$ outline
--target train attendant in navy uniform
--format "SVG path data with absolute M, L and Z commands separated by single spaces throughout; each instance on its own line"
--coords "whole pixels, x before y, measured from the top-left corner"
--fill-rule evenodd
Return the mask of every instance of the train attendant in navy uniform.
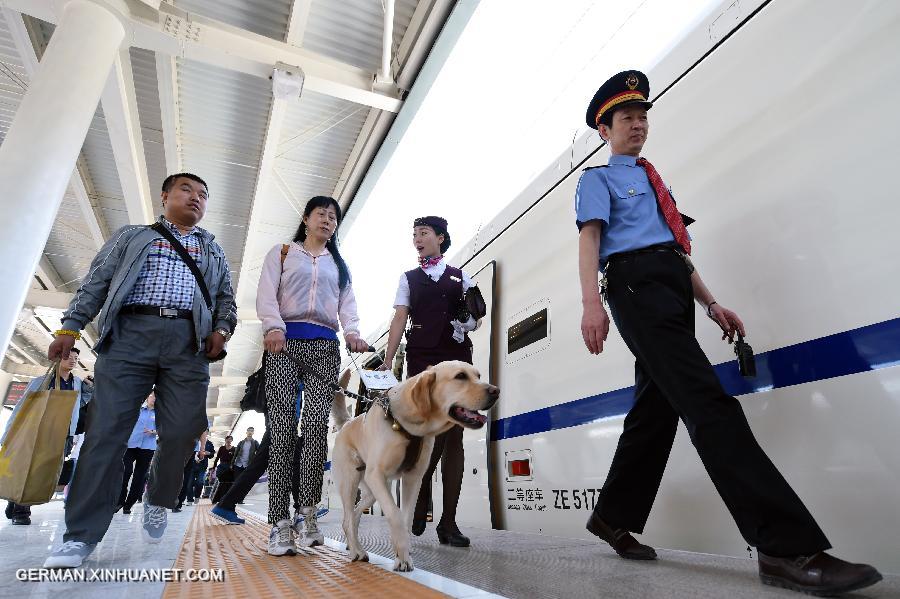
M 717 302 L 685 255 L 691 253 L 691 240 L 682 217 L 657 170 L 640 155 L 648 134 L 649 82 L 643 73 L 628 70 L 612 77 L 598 89 L 587 110 L 587 124 L 597 130 L 612 150 L 608 165 L 584 171 L 576 191 L 576 222 L 579 229 L 579 270 L 583 307 L 582 332 L 585 345 L 593 355 L 602 352 L 610 324 L 598 287 L 598 269 L 605 272 L 607 302 L 622 338 L 635 357 L 635 404 L 629 412 L 607 478 L 586 529 L 610 544 L 624 559 L 656 559 L 655 551 L 630 535 L 643 532 L 665 468 L 680 416 L 708 473 L 747 542 L 758 549 L 759 569 L 762 582 L 817 594 L 843 592 L 871 585 L 882 578 L 872 566 L 844 562 L 825 553 L 831 544 L 793 490 L 758 445 L 738 401 L 726 393 L 695 337 L 693 300 L 697 301 L 730 343 L 736 331 L 744 335 L 744 327 L 737 315 Z
M 406 345 L 407 376 L 413 376 L 442 361 L 458 360 L 472 364 L 472 345 L 467 333 L 477 327 L 476 321 L 470 317 L 466 322 L 457 321 L 455 309 L 466 290 L 473 286 L 471 279 L 459 269 L 447 265 L 443 257 L 451 243 L 446 220 L 436 216 L 426 216 L 414 220 L 413 242 L 418 254 L 419 267 L 404 273 L 400 279 L 394 303 L 395 311 L 390 328 L 385 364 L 392 365 L 408 318 L 411 320 Z M 471 541 L 459 531 L 455 521 L 463 474 L 464 458 L 462 439 L 463 427 L 456 425 L 436 438 L 430 462 L 424 476 L 413 519 L 412 532 L 418 536 L 424 532 L 428 507 L 431 500 L 431 479 L 438 461 L 442 459 L 443 511 L 437 530 L 440 543 L 460 547 L 468 547 Z

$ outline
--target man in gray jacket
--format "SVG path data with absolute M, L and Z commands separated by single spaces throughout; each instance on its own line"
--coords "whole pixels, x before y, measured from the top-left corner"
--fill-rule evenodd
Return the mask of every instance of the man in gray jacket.
M 161 229 L 142 225 L 126 226 L 117 231 L 98 253 L 62 319 L 62 325 L 48 351 L 51 360 L 67 357 L 82 329 L 100 313 L 94 396 L 88 410 L 89 430 L 79 457 L 79 465 L 67 498 L 64 543 L 47 558 L 44 567 L 78 567 L 102 539 L 115 511 L 123 474 L 122 459 L 142 402 L 155 387 L 158 446 L 150 466 L 147 491 L 144 498 L 143 535 L 149 543 L 160 543 L 167 522 L 167 509 L 176 506 L 183 466 L 193 450 L 194 442 L 207 427 L 206 404 L 210 361 L 224 357 L 224 347 L 236 325 L 236 309 L 228 264 L 222 250 L 209 232 L 196 226 L 205 213 L 209 187 L 194 174 L 183 173 L 166 177 L 161 196 L 164 214 L 153 227 L 164 227 L 196 264 L 208 291 L 207 298 L 189 266 Z

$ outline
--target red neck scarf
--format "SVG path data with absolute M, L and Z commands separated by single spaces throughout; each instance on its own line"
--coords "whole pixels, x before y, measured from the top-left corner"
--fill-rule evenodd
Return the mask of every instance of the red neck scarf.
M 427 257 L 419 258 L 419 263 L 421 268 L 424 269 L 432 267 L 438 265 L 443 258 L 443 255 L 437 255 L 439 256 Z

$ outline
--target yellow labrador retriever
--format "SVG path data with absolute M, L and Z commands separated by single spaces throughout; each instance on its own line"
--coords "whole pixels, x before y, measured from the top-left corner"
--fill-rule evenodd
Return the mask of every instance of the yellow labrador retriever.
M 499 398 L 499 388 L 481 381 L 479 373 L 472 365 L 459 361 L 446 361 L 438 364 L 392 388 L 382 400 L 373 404 L 367 413 L 350 420 L 343 398 L 336 398 L 332 412 L 339 429 L 332 455 L 333 476 L 343 504 L 343 528 L 352 560 L 368 561 L 368 556 L 359 543 L 358 528 L 362 512 L 378 501 L 388 519 L 393 547 L 396 554 L 393 570 L 410 571 L 414 568 L 409 552 L 412 517 L 422 478 L 431 455 L 435 437 L 456 424 L 473 429 L 482 428 L 488 418 L 479 412 L 490 409 Z M 402 511 L 396 505 L 390 490 L 390 481 L 400 478 Z M 360 503 L 355 504 L 357 490 L 362 487 Z

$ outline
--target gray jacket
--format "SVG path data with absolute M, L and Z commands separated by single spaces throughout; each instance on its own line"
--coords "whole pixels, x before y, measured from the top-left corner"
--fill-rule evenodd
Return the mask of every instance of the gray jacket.
M 63 329 L 80 331 L 100 313 L 97 349 L 102 351 L 103 342 L 109 336 L 124 301 L 135 284 L 150 251 L 152 241 L 162 238 L 160 234 L 144 225 L 130 225 L 121 228 L 106 242 L 92 262 L 89 271 L 62 317 Z M 222 328 L 233 332 L 237 322 L 236 305 L 230 277 L 229 266 L 222 249 L 214 240 L 214 235 L 199 227 L 201 238 L 201 270 L 213 301 L 213 314 L 207 307 L 199 288 L 195 285 L 193 304 L 193 316 L 198 352 L 204 351 L 204 341 L 215 329 Z

